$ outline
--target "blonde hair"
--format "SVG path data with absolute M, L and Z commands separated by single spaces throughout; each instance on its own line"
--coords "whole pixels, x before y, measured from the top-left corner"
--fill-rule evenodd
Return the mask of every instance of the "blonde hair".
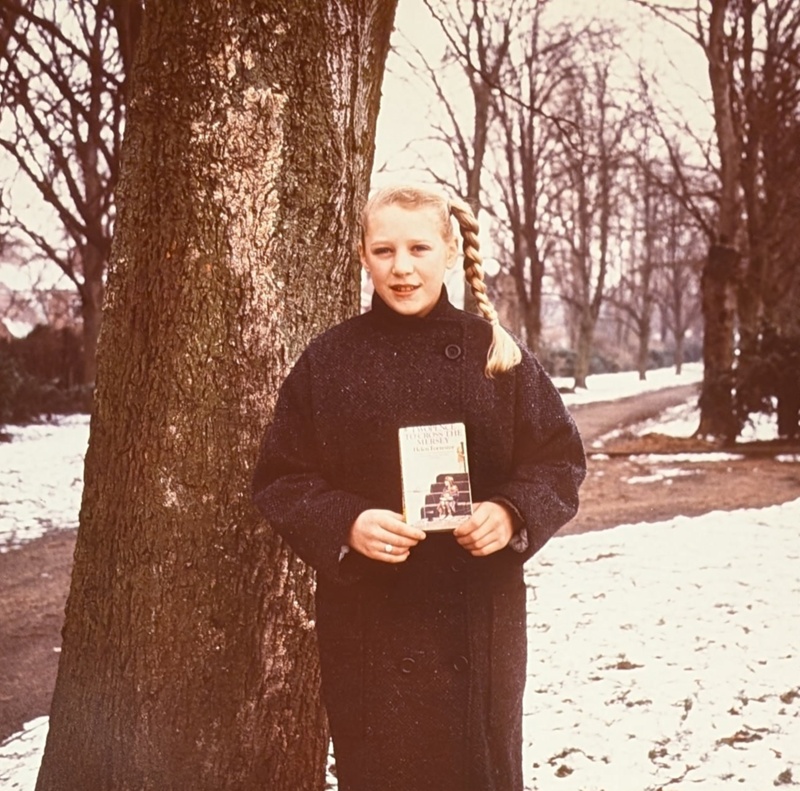
M 492 326 L 492 341 L 488 352 L 485 373 L 488 378 L 493 378 L 494 374 L 509 371 L 521 362 L 521 351 L 512 337 L 500 324 L 497 312 L 488 296 L 479 248 L 478 234 L 479 226 L 474 213 L 466 202 L 447 198 L 430 187 L 411 185 L 397 185 L 383 188 L 372 194 L 363 209 L 361 219 L 363 244 L 369 219 L 373 212 L 383 207 L 396 204 L 411 209 L 430 209 L 439 216 L 443 239 L 448 242 L 454 238 L 451 216 L 458 224 L 462 239 L 463 263 L 465 278 L 470 287 L 482 315 Z

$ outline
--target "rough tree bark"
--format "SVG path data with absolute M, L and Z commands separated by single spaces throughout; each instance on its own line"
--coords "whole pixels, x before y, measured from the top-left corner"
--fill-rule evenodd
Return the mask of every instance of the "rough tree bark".
M 117 225 L 98 361 L 97 391 L 85 471 L 85 487 L 50 732 L 36 790 L 291 791 L 323 788 L 327 738 L 318 693 L 318 669 L 312 625 L 312 576 L 258 517 L 250 503 L 250 470 L 280 382 L 309 337 L 358 309 L 358 282 L 354 246 L 358 210 L 371 170 L 376 116 L 395 3 L 388 0 L 318 0 L 296 3 L 261 0 L 148 1 L 134 64 Z

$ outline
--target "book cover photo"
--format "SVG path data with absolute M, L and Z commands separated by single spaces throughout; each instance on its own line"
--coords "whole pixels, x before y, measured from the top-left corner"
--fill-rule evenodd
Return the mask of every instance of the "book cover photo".
M 443 531 L 452 530 L 459 524 L 467 520 L 472 512 L 472 507 L 466 441 L 466 429 L 463 423 L 441 424 L 404 427 L 399 430 L 399 442 L 402 477 L 403 507 L 406 522 L 427 531 Z

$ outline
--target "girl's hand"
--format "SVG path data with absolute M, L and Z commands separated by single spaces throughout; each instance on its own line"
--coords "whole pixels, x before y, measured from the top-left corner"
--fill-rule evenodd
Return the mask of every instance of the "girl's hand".
M 357 517 L 350 530 L 349 546 L 369 558 L 388 563 L 397 563 L 405 561 L 409 556 L 410 549 L 426 537 L 424 531 L 410 526 L 404 522 L 401 514 L 381 509 L 370 509 L 363 512 Z
M 512 538 L 514 531 L 514 522 L 512 514 L 503 504 L 488 501 L 474 504 L 473 513 L 469 520 L 458 526 L 454 531 L 454 535 L 459 544 L 473 555 L 477 557 L 486 556 L 505 548 Z

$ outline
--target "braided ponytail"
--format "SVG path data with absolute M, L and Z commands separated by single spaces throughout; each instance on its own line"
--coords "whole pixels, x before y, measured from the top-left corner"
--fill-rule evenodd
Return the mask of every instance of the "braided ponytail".
M 494 374 L 508 371 L 521 362 L 521 351 L 512 337 L 500 324 L 497 312 L 488 296 L 479 248 L 478 233 L 479 227 L 476 217 L 468 204 L 459 200 L 451 199 L 448 204 L 450 213 L 458 223 L 462 238 L 463 262 L 465 277 L 477 302 L 478 307 L 482 314 L 492 325 L 493 338 L 489 349 L 485 371 L 486 377 L 493 378 Z

